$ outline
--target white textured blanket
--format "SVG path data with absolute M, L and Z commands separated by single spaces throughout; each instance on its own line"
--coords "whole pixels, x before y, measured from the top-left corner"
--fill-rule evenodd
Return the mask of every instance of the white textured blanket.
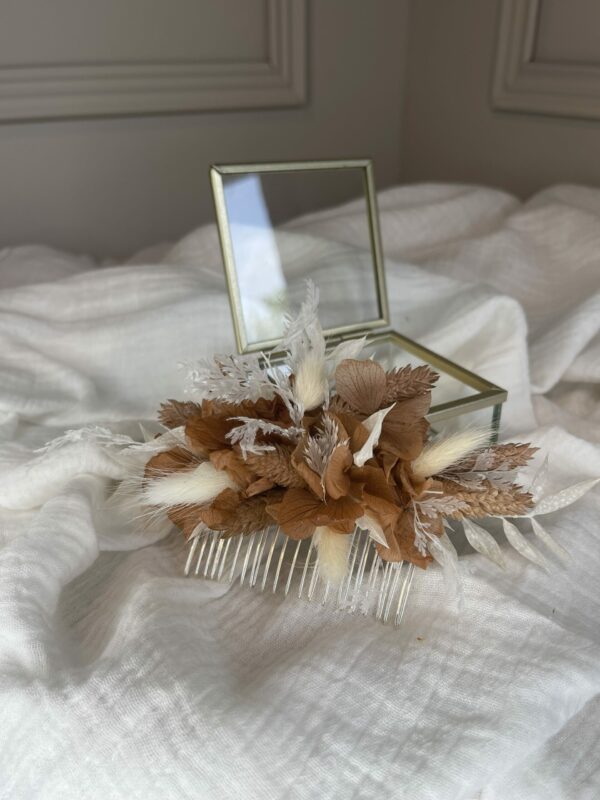
M 43 456 L 34 449 L 66 428 L 97 421 L 134 434 L 138 421 L 152 418 L 160 400 L 183 393 L 177 363 L 232 349 L 233 339 L 215 231 L 207 226 L 171 248 L 154 248 L 122 266 L 103 267 L 40 247 L 0 251 L 0 798 L 14 800 L 302 799 L 503 800 L 589 800 L 600 796 L 600 491 L 594 490 L 578 504 L 546 518 L 547 529 L 572 553 L 570 564 L 548 576 L 509 551 L 505 574 L 474 555 L 460 559 L 465 598 L 460 613 L 449 607 L 439 571 L 433 566 L 417 580 L 402 629 L 330 612 L 312 604 L 181 577 L 183 550 L 177 535 L 154 542 L 102 508 L 109 478 L 119 478 L 120 468 L 107 452 L 80 442 Z M 551 478 L 558 484 L 600 475 L 600 191 L 556 186 L 524 204 L 490 189 L 433 185 L 392 189 L 379 195 L 393 325 L 509 389 L 503 435 L 531 438 L 551 454 Z M 346 243 L 358 236 L 353 204 L 294 222 L 295 229 Z

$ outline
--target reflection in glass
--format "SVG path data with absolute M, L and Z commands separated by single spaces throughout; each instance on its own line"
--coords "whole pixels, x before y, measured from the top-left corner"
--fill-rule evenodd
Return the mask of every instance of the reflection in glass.
M 349 169 L 233 174 L 223 174 L 223 191 L 246 341 L 250 344 L 280 338 L 282 334 L 284 315 L 292 307 L 296 307 L 304 300 L 307 278 L 312 279 L 320 290 L 320 312 L 324 329 L 329 330 L 351 324 L 371 322 L 381 317 L 365 194 L 363 169 Z M 302 206 L 318 205 L 318 198 L 338 182 L 346 197 L 359 198 L 344 207 L 344 215 L 348 222 L 340 232 L 339 209 L 319 214 L 318 220 L 308 216 L 289 222 L 280 209 L 292 210 Z

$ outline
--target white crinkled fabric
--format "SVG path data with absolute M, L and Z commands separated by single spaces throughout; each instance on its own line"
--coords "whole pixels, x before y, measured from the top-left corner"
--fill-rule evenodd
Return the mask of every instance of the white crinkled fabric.
M 215 229 L 208 225 L 171 248 L 156 249 L 121 266 L 103 267 L 44 248 L 26 247 L 0 251 L 0 796 L 1 800 L 258 799 L 545 800 L 592 800 L 600 795 L 600 632 L 600 493 L 596 487 L 577 504 L 544 518 L 544 525 L 572 556 L 549 576 L 505 546 L 506 572 L 472 554 L 459 559 L 465 597 L 460 611 L 449 605 L 437 566 L 418 576 L 401 630 L 298 601 L 181 577 L 185 552 L 177 535 L 155 541 L 102 507 L 111 479 L 122 478 L 122 467 L 110 452 L 80 440 L 43 456 L 34 450 L 65 429 L 96 422 L 132 435 L 166 397 L 182 396 L 182 375 L 176 364 L 233 349 L 233 338 Z M 570 186 L 552 187 L 524 204 L 494 189 L 427 184 L 391 189 L 379 195 L 393 325 L 510 390 L 501 434 L 533 441 L 550 455 L 550 479 L 556 487 L 600 475 L 600 191 Z M 354 203 L 296 221 L 289 231 L 364 245 Z M 323 291 L 323 303 L 336 302 L 336 276 Z

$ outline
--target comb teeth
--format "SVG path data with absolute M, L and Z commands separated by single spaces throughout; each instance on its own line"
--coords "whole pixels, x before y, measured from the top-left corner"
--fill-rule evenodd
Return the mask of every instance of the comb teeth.
M 317 550 L 312 539 L 293 541 L 280 532 L 279 528 L 272 527 L 255 534 L 233 538 L 223 538 L 219 532 L 205 531 L 191 541 L 185 568 L 185 575 L 203 576 L 215 580 L 231 582 L 238 578 L 240 583 L 266 591 L 290 594 L 324 605 L 329 604 L 352 613 L 370 614 L 384 623 L 390 621 L 399 626 L 403 617 L 414 573 L 415 566 L 406 562 L 392 563 L 381 560 L 369 535 L 356 527 L 349 550 L 347 575 L 338 587 L 320 575 Z

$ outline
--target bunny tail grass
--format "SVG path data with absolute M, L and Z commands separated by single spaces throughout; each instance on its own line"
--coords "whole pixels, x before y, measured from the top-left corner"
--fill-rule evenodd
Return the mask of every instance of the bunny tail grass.
M 237 488 L 236 484 L 230 479 L 226 472 L 215 469 L 211 462 L 206 461 L 200 464 L 194 469 L 187 471 L 181 471 L 149 481 L 143 491 L 143 504 L 165 508 L 181 505 L 206 503 L 213 499 L 223 490 L 229 488 Z
M 321 575 L 335 585 L 339 585 L 347 574 L 347 565 L 351 541 L 351 535 L 338 533 L 325 526 L 317 527 L 313 537 L 318 550 L 318 562 Z
M 413 476 L 419 481 L 442 472 L 452 465 L 460 461 L 472 452 L 489 442 L 489 431 L 480 429 L 475 429 L 457 432 L 434 442 L 426 446 L 418 457 L 412 463 Z
M 299 364 L 295 378 L 294 392 L 296 397 L 302 404 L 306 411 L 312 410 L 323 403 L 328 396 L 329 390 L 326 372 L 324 355 L 314 351 L 309 351 Z

